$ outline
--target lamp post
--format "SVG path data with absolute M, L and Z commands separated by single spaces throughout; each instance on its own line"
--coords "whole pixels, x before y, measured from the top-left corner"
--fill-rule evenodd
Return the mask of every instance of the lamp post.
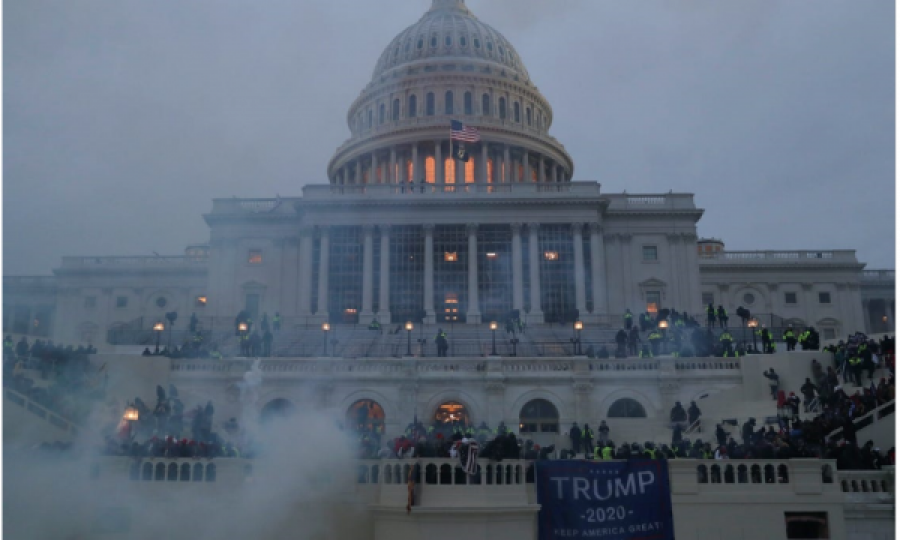
M 139 411 L 133 404 L 129 404 L 126 408 L 123 416 L 123 420 L 125 421 L 128 428 L 128 433 L 130 439 L 132 435 L 132 428 L 133 422 L 139 421 Z
M 249 328 L 247 322 L 242 322 L 238 324 L 241 352 L 244 356 L 249 355 L 246 346 L 247 342 L 246 338 L 246 334 Z
M 754 353 L 757 353 L 756 336 L 756 329 L 759 324 L 758 320 L 754 317 L 749 320 L 747 324 L 751 330 L 753 341 L 753 347 Z
M 328 334 L 331 328 L 329 323 L 326 322 L 322 324 L 323 335 L 324 351 L 324 356 L 327 357 L 328 355 Z
M 492 349 L 491 356 L 497 356 L 496 343 L 496 332 L 498 325 L 496 321 L 492 321 L 489 326 L 492 333 Z
M 669 325 L 667 320 L 662 320 L 658 322 L 658 326 L 662 333 L 663 340 L 661 353 L 664 354 L 666 353 L 667 343 L 668 342 L 667 337 L 667 329 Z
M 161 334 L 164 330 L 164 324 L 161 322 L 157 322 L 153 327 L 153 331 L 156 332 L 156 339 L 155 354 L 159 354 L 160 350 L 159 351 L 160 339 Z
M 573 329 L 576 336 L 572 338 L 573 346 L 573 355 L 581 355 L 581 340 L 580 335 L 583 328 L 583 321 L 575 321 L 573 325 Z
M 411 351 L 411 333 L 414 327 L 412 322 L 408 321 L 405 325 L 405 329 L 407 330 L 408 338 L 407 356 L 412 356 Z

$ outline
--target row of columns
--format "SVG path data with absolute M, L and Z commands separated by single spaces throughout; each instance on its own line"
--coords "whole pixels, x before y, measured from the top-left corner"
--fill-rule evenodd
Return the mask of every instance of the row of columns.
M 435 141 L 432 153 L 427 151 L 420 153 L 418 144 L 405 147 L 392 147 L 387 151 L 374 152 L 362 155 L 348 161 L 336 171 L 332 183 L 340 185 L 363 185 L 363 168 L 368 165 L 368 184 L 377 184 L 378 170 L 386 169 L 382 175 L 382 184 L 417 183 L 425 176 L 424 163 L 427 156 L 435 159 L 435 183 L 465 183 L 465 167 L 463 162 L 457 162 L 455 178 L 451 179 L 444 178 L 444 145 L 450 150 L 450 143 L 446 141 Z M 475 183 L 510 183 L 514 181 L 513 173 L 514 163 L 510 145 L 482 143 L 480 152 L 473 152 L 472 157 L 475 161 Z M 540 183 L 552 183 L 563 182 L 567 180 L 565 168 L 542 154 L 536 154 L 536 181 Z M 531 182 L 532 158 L 533 153 L 517 146 L 515 150 L 522 167 L 524 182 Z M 407 162 L 412 162 L 412 173 L 410 177 Z M 493 165 L 490 174 L 488 166 L 489 160 Z M 446 155 L 450 156 L 449 150 Z
M 360 321 L 365 322 L 377 315 L 382 322 L 390 321 L 390 257 L 391 225 L 377 225 L 380 236 L 379 310 L 377 314 L 373 311 L 374 245 L 375 225 L 363 225 L 363 277 Z M 607 309 L 605 256 L 602 227 L 593 222 L 590 227 L 591 263 L 594 313 L 605 313 Z M 527 228 L 529 251 L 530 311 L 527 315 L 528 322 L 542 323 L 540 272 L 539 223 L 528 223 Z M 468 301 L 467 322 L 473 324 L 480 323 L 478 279 L 478 223 L 470 223 L 466 225 L 468 256 Z M 423 303 L 427 323 L 435 323 L 434 288 L 434 224 L 424 224 L 424 272 Z M 584 223 L 572 223 L 576 307 L 582 315 L 587 314 L 583 241 Z M 514 222 L 511 226 L 512 238 L 512 254 L 513 308 L 524 312 L 522 238 L 523 224 Z M 319 227 L 320 247 L 317 315 L 328 314 L 329 234 L 329 227 Z M 312 264 L 307 264 L 302 267 L 300 278 L 300 316 L 311 316 L 311 305 Z M 308 227 L 301 236 L 301 260 L 312 261 L 312 230 Z

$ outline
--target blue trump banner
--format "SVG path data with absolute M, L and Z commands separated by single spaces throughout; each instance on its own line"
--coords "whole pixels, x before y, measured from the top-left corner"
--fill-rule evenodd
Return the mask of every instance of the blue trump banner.
M 536 477 L 537 499 L 541 507 L 539 514 L 539 540 L 557 540 L 575 538 L 600 538 L 606 540 L 674 540 L 672 510 L 667 462 L 650 460 L 606 461 L 536 461 Z

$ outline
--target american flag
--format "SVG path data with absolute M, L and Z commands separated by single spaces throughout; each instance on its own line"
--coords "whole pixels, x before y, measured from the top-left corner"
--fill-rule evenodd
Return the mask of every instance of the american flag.
M 452 120 L 451 123 L 451 141 L 455 140 L 458 141 L 473 143 L 480 141 L 480 136 L 476 128 L 465 125 L 458 121 Z

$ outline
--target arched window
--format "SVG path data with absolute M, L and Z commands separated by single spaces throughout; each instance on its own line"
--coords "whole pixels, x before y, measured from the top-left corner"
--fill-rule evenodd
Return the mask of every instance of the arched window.
M 420 37 L 417 42 L 417 49 L 422 49 L 424 44 L 423 38 Z
M 445 95 L 445 114 L 450 115 L 454 113 L 453 98 L 453 91 L 447 91 Z
M 444 183 L 449 184 L 454 184 L 456 181 L 456 160 L 450 157 L 446 157 L 444 164 Z
M 514 102 L 514 108 L 513 106 L 514 115 L 513 113 L 514 118 L 514 122 L 519 123 L 520 121 L 520 106 L 519 102 Z
M 491 107 L 490 96 L 485 93 L 482 97 L 482 115 L 487 116 L 491 116 Z
M 368 109 L 367 113 L 368 123 L 368 127 L 370 130 L 373 126 L 373 113 L 371 109 Z
M 399 121 L 400 115 L 400 99 L 395 99 L 393 100 L 391 116 L 393 121 Z
M 474 46 L 476 49 L 480 49 L 481 45 L 480 46 L 480 41 L 478 38 L 474 38 L 473 41 Z
M 646 418 L 646 413 L 642 405 L 634 399 L 627 398 L 623 398 L 614 402 L 610 407 L 607 413 L 607 418 Z
M 447 47 L 451 47 L 452 45 L 452 37 L 448 35 L 448 36 L 445 37 L 445 44 Z
M 473 100 L 471 92 L 465 92 L 464 97 L 464 114 L 469 115 L 473 115 Z
M 437 46 L 437 36 L 435 35 L 431 37 L 431 41 L 430 44 L 432 48 L 436 48 Z
M 499 113 L 499 117 L 502 119 L 506 119 L 506 102 L 505 98 L 501 97 L 498 102 Z
M 532 126 L 532 111 L 530 107 L 529 107 L 527 108 L 526 109 L 526 120 L 528 127 Z
M 426 94 L 426 116 L 433 116 L 435 113 L 435 98 L 434 93 L 430 92 Z
M 472 425 L 471 419 L 465 406 L 457 402 L 445 402 L 436 409 L 434 420 L 442 424 L 458 424 L 462 426 L 468 426 Z
M 267 403 L 263 408 L 261 412 L 260 419 L 262 423 L 267 422 L 276 418 L 284 418 L 289 416 L 293 413 L 294 409 L 293 403 L 286 399 L 278 398 Z
M 559 433 L 559 415 L 555 406 L 549 401 L 542 399 L 535 399 L 525 404 L 520 412 L 519 419 L 520 424 L 519 429 L 520 433 Z
M 383 103 L 380 105 L 379 112 L 379 124 L 383 124 L 385 121 L 385 106 Z
M 415 118 L 417 113 L 417 99 L 415 95 L 410 95 L 408 101 L 408 118 Z
M 469 184 L 475 182 L 475 160 L 470 158 L 465 164 L 464 173 L 464 177 L 465 183 Z
M 380 433 L 383 428 L 385 420 L 385 414 L 381 405 L 373 400 L 358 400 L 349 407 L 346 413 L 346 426 L 353 431 L 371 433 Z
M 425 177 L 426 183 L 433 184 L 435 183 L 435 159 L 432 155 L 425 158 Z
M 459 41 L 460 47 L 466 47 L 467 43 L 466 39 L 464 36 L 460 36 Z

